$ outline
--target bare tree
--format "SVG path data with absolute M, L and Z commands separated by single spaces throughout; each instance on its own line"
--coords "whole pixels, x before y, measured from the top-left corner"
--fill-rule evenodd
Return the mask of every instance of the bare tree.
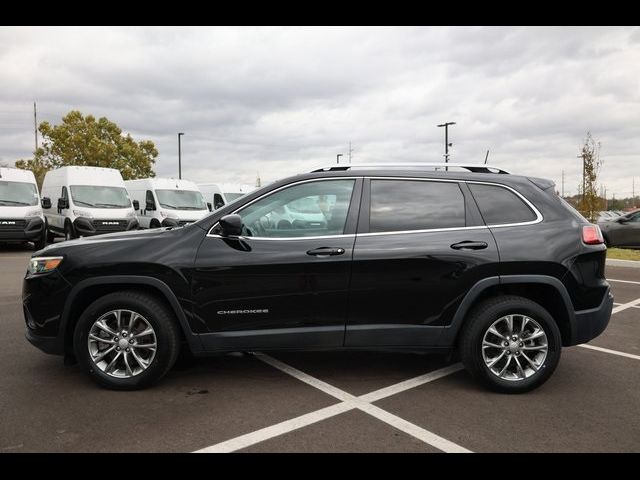
M 600 158 L 600 150 L 601 144 L 593 138 L 592 134 L 588 131 L 579 156 L 583 159 L 583 183 L 579 188 L 582 194 L 582 197 L 579 205 L 579 209 L 583 216 L 584 216 L 592 222 L 596 220 L 597 212 L 600 208 L 601 202 L 598 192 L 597 179 L 603 162 Z

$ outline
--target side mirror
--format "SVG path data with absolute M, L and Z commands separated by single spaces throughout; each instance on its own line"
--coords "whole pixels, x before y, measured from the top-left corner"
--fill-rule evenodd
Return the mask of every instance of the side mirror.
M 58 198 L 58 203 L 57 205 L 58 209 L 65 209 L 69 208 L 68 198 Z
M 207 202 L 207 207 L 210 212 L 212 211 L 212 204 L 209 202 Z
M 49 209 L 52 207 L 51 200 L 49 197 L 43 197 L 41 200 L 41 205 L 43 209 Z
M 619 218 L 615 219 L 616 222 L 621 224 L 625 224 L 629 222 L 629 219 L 625 217 L 617 217 Z
M 137 211 L 140 207 L 139 202 L 138 200 L 133 200 L 132 205 L 133 205 L 133 209 Z
M 145 209 L 151 211 L 156 210 L 155 202 L 153 202 L 147 201 L 146 204 Z
M 242 232 L 242 228 L 243 224 L 240 215 L 234 214 L 230 214 L 222 217 L 219 221 L 223 236 L 240 236 Z

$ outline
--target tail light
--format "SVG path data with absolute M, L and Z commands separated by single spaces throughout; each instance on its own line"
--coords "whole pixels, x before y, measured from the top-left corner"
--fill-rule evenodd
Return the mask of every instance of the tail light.
M 604 239 L 602 233 L 598 225 L 587 225 L 582 227 L 582 239 L 585 244 L 591 245 L 604 244 Z

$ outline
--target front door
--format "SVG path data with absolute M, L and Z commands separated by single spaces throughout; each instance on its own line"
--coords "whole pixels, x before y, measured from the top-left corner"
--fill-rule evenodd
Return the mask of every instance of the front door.
M 335 347 L 343 344 L 351 263 L 362 180 L 354 178 L 341 178 L 306 181 L 278 189 L 238 209 L 244 225 L 242 237 L 224 237 L 219 227 L 214 227 L 200 246 L 197 254 L 192 284 L 195 317 L 208 333 L 201 336 L 207 350 L 258 348 Z
M 494 238 L 482 221 L 466 186 L 454 181 L 432 181 L 409 179 L 374 179 L 366 184 L 354 253 L 349 314 L 345 340 L 345 346 L 436 346 L 443 329 L 451 320 L 456 309 L 470 287 L 482 278 L 497 273 L 498 254 Z

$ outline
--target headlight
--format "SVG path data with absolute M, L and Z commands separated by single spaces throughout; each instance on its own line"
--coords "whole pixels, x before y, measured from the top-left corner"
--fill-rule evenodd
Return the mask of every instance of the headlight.
M 165 211 L 161 210 L 160 213 L 161 217 L 164 218 L 178 219 L 179 218 L 178 215 L 172 212 Z
M 59 266 L 63 259 L 63 257 L 35 257 L 30 260 L 28 267 L 29 274 L 38 274 L 50 272 L 54 270 Z
M 91 212 L 83 210 L 78 210 L 74 209 L 73 212 L 74 215 L 78 217 L 93 218 L 93 216 L 91 213 Z
M 27 211 L 25 216 L 28 217 L 34 217 L 36 216 L 41 217 L 43 214 L 42 209 L 38 208 L 36 208 Z

